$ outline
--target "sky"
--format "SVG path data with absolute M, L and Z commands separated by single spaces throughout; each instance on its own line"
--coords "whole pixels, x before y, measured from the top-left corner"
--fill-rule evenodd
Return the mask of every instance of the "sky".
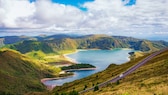
M 27 35 L 50 34 L 66 33 L 79 34 L 103 34 L 112 35 L 129 36 L 145 38 L 153 38 L 158 39 L 156 38 L 162 39 L 160 38 L 168 39 L 168 0 L 0 0 L 0 36 L 9 35 L 17 35 L 22 34 Z

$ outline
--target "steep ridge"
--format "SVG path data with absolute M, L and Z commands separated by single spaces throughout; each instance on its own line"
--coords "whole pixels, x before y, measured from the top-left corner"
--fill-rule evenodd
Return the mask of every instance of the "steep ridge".
M 77 44 L 75 40 L 68 38 L 63 38 L 65 39 L 60 39 L 50 40 L 43 42 L 45 43 L 52 48 L 55 52 L 61 50 L 75 50 L 77 48 Z
M 78 48 L 86 49 L 84 48 L 89 49 L 95 49 L 93 48 L 98 49 L 105 49 L 120 48 L 126 48 L 127 46 L 127 45 L 116 39 L 110 36 L 104 35 L 88 35 L 90 36 L 85 36 L 87 37 L 77 39 L 78 43 L 79 43 L 79 47 Z
M 15 51 L 11 50 L 0 50 L 0 95 L 17 95 L 24 94 L 31 91 L 45 91 L 45 87 L 40 81 L 41 78 L 45 77 L 54 76 L 52 72 L 53 72 L 52 70 L 43 65 L 35 63 L 25 56 Z
M 167 51 L 158 55 L 151 60 L 147 62 L 147 64 L 143 66 L 138 69 L 133 73 L 129 75 L 123 79 L 122 79 L 116 83 L 112 83 L 106 86 L 100 90 L 98 91 L 86 93 L 85 95 L 121 95 L 157 95 L 167 95 L 168 93 L 167 88 L 168 90 L 168 68 L 168 49 Z
M 123 48 L 129 48 L 146 52 L 156 51 L 160 49 L 164 48 L 168 46 L 168 42 L 162 41 L 152 41 L 140 39 L 138 39 L 130 37 L 116 36 L 98 35 L 92 35 L 80 36 L 76 37 L 68 36 L 61 35 L 60 37 L 56 35 L 52 36 L 51 36 L 40 38 L 39 39 L 41 40 L 25 40 L 21 42 L 16 43 L 11 45 L 8 45 L 9 48 L 17 50 L 23 53 L 25 53 L 30 52 L 34 50 L 36 51 L 41 50 L 45 53 L 57 52 L 61 50 L 68 50 L 85 49 L 104 49 Z
M 39 51 L 40 50 L 44 52 L 45 53 L 49 53 L 54 52 L 52 48 L 53 47 L 47 46 L 49 45 L 45 42 L 41 42 L 34 40 L 27 40 L 17 43 L 9 45 L 6 46 L 9 47 L 11 49 L 12 49 L 22 52 L 20 53 L 25 53 L 33 51 Z

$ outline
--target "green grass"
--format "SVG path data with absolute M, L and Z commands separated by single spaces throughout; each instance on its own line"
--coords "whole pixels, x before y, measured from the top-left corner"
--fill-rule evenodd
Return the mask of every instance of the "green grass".
M 71 49 L 73 50 L 59 50 L 58 53 L 60 55 L 73 53 L 77 50 L 75 49 Z
M 61 70 L 58 68 L 54 68 L 50 66 L 36 62 L 35 61 L 20 53 L 13 50 L 5 49 L 1 49 L 0 52 L 0 95 L 3 94 L 15 94 L 13 95 L 23 94 L 27 93 L 31 91 L 34 92 L 38 91 L 39 92 L 46 91 L 46 89 L 45 87 L 40 81 L 41 78 L 48 77 L 58 76 L 58 72 Z
M 141 67 L 134 72 L 118 82 L 119 83 L 111 83 L 106 86 L 102 88 L 99 88 L 99 90 L 94 92 L 92 91 L 84 94 L 89 95 L 139 95 L 155 95 L 153 94 L 162 95 L 167 95 L 168 93 L 168 91 L 165 89 L 168 89 L 168 64 L 168 51 L 165 52 L 157 56 L 151 60 L 145 65 Z M 53 93 L 58 92 L 68 92 L 73 90 L 74 88 L 76 91 L 80 91 L 83 90 L 87 85 L 87 89 L 88 88 L 95 86 L 95 85 L 103 82 L 110 79 L 123 72 L 132 66 L 136 64 L 149 55 L 150 54 L 146 54 L 146 55 L 139 57 L 124 64 L 120 65 L 111 64 L 107 69 L 103 71 L 90 76 L 85 78 L 68 83 L 65 83 L 63 86 L 57 87 L 53 90 Z
M 70 63 L 72 62 L 68 62 L 70 61 L 64 57 L 63 54 L 72 53 L 73 51 L 72 50 L 60 51 L 58 52 L 60 53 L 49 53 L 47 54 L 40 50 L 38 51 L 34 51 L 26 53 L 26 55 L 30 57 L 31 59 L 36 61 L 40 63 L 43 63 L 51 65 L 49 64 L 53 65 L 52 64 L 56 65 L 56 63 L 61 63 L 59 62 L 63 63 L 67 63 L 65 62 Z
M 56 60 L 57 59 L 51 58 L 45 58 L 48 56 L 54 56 L 54 54 L 49 53 L 51 54 L 46 54 L 40 50 L 38 51 L 34 51 L 26 53 L 26 55 L 30 57 L 31 59 L 44 63 L 52 62 Z M 56 53 L 55 55 L 57 55 Z

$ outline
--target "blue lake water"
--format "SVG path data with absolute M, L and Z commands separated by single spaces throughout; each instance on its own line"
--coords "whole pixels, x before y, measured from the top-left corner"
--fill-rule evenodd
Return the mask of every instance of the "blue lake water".
M 75 60 L 76 62 L 81 63 L 88 63 L 93 65 L 96 66 L 96 70 L 92 70 L 86 71 L 88 70 L 82 71 L 75 71 L 74 74 L 76 75 L 67 78 L 56 80 L 50 80 L 45 82 L 45 85 L 61 85 L 67 82 L 69 82 L 86 77 L 90 75 L 103 70 L 107 68 L 111 63 L 120 64 L 124 63 L 128 61 L 129 61 L 129 55 L 128 53 L 134 50 L 128 49 L 114 49 L 112 50 L 81 50 L 75 53 L 67 55 L 69 57 Z

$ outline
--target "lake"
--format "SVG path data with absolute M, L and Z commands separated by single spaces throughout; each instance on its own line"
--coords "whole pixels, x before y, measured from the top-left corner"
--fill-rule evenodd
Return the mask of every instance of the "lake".
M 134 50 L 128 49 L 114 49 L 112 50 L 80 50 L 77 52 L 67 55 L 70 58 L 74 60 L 79 63 L 88 63 L 93 65 L 96 66 L 96 70 L 90 70 L 74 71 L 74 76 L 72 76 L 70 77 L 57 80 L 51 80 L 45 81 L 44 85 L 59 85 L 59 86 L 67 82 L 69 82 L 86 77 L 90 75 L 103 70 L 107 68 L 111 63 L 120 64 L 124 63 L 128 61 L 129 61 L 129 55 L 128 53 Z

